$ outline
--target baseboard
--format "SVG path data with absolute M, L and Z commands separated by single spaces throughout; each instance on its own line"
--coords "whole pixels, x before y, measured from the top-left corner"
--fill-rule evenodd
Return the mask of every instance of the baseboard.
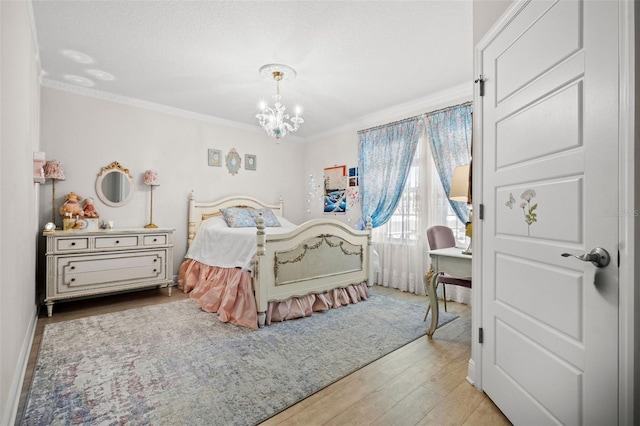
M 475 363 L 473 359 L 468 360 L 468 374 L 466 378 L 466 379 L 471 385 L 475 385 Z
M 28 327 L 19 357 L 19 363 L 16 367 L 9 391 L 7 396 L 5 409 L 3 411 L 2 419 L 0 419 L 0 424 L 5 425 L 14 425 L 16 421 L 17 413 L 20 401 L 25 374 L 29 359 L 31 349 L 35 334 L 38 316 L 38 307 L 34 305 L 35 312 L 32 316 L 31 321 Z

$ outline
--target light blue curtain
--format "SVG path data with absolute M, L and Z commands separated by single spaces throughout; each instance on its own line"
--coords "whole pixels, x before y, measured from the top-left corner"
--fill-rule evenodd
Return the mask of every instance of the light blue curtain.
M 363 221 L 370 216 L 373 228 L 379 227 L 387 222 L 393 213 L 401 197 L 422 129 L 423 121 L 418 116 L 402 121 L 358 132 L 359 144 L 360 190 L 362 215 Z M 362 220 L 358 227 L 363 228 Z
M 465 104 L 426 114 L 424 118 L 427 137 L 430 143 L 435 163 L 445 194 L 449 194 L 454 169 L 458 166 L 470 164 L 471 160 L 472 108 L 472 104 Z M 469 221 L 469 210 L 466 203 L 449 200 L 450 205 L 463 224 Z

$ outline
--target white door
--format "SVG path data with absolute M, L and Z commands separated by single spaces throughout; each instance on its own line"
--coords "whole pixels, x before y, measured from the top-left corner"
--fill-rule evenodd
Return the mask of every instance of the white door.
M 484 211 L 482 254 L 482 324 L 484 335 L 482 350 L 482 371 L 483 389 L 514 424 L 617 424 L 618 412 L 618 165 L 618 6 L 617 1 L 528 1 L 482 51 L 481 62 L 486 94 L 482 98 L 482 191 Z M 583 255 L 598 246 L 611 253 L 611 263 L 605 268 L 561 254 Z

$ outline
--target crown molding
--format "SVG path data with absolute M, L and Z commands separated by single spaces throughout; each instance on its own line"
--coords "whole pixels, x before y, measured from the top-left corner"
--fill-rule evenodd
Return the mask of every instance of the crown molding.
M 466 83 L 433 94 L 422 99 L 398 105 L 352 121 L 346 124 L 318 134 L 307 137 L 303 137 L 295 135 L 290 135 L 286 138 L 292 142 L 303 143 L 310 142 L 332 136 L 336 134 L 375 126 L 439 108 L 444 104 L 473 98 L 473 84 Z M 153 111 L 201 121 L 257 133 L 264 134 L 263 129 L 259 127 L 198 113 L 188 111 L 151 102 L 105 92 L 90 88 L 82 87 L 67 83 L 56 81 L 42 77 L 41 82 L 42 86 L 65 91 L 80 95 L 90 96 L 99 99 L 141 108 Z
M 99 99 L 141 108 L 190 119 L 194 119 L 211 123 L 254 132 L 256 133 L 265 132 L 259 127 L 246 124 L 213 116 L 188 111 L 151 102 L 105 92 L 98 90 L 52 80 L 43 77 L 40 82 L 42 86 L 65 91 L 80 95 L 90 96 Z
M 305 142 L 310 142 L 332 136 L 336 134 L 351 131 L 356 131 L 421 114 L 441 107 L 452 102 L 458 103 L 467 100 L 473 100 L 473 83 L 465 83 L 445 90 L 434 93 L 424 98 L 402 104 L 356 119 L 345 125 L 305 138 Z

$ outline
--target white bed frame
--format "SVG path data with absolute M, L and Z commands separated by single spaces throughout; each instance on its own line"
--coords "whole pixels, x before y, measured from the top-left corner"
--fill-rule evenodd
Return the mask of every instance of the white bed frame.
M 373 285 L 371 226 L 370 221 L 364 231 L 355 230 L 335 219 L 316 219 L 305 222 L 293 231 L 283 234 L 266 235 L 264 231 L 264 223 L 260 216 L 256 234 L 257 250 L 253 271 L 253 283 L 259 327 L 264 325 L 268 301 L 279 301 L 314 293 L 322 293 L 330 290 L 364 282 L 369 286 Z M 189 200 L 188 244 L 189 247 L 203 221 L 209 218 L 222 215 L 219 209 L 233 207 L 261 209 L 266 208 L 271 209 L 276 215 L 285 217 L 282 197 L 277 205 L 264 203 L 254 198 L 246 196 L 234 196 L 211 202 L 199 202 L 192 191 Z

